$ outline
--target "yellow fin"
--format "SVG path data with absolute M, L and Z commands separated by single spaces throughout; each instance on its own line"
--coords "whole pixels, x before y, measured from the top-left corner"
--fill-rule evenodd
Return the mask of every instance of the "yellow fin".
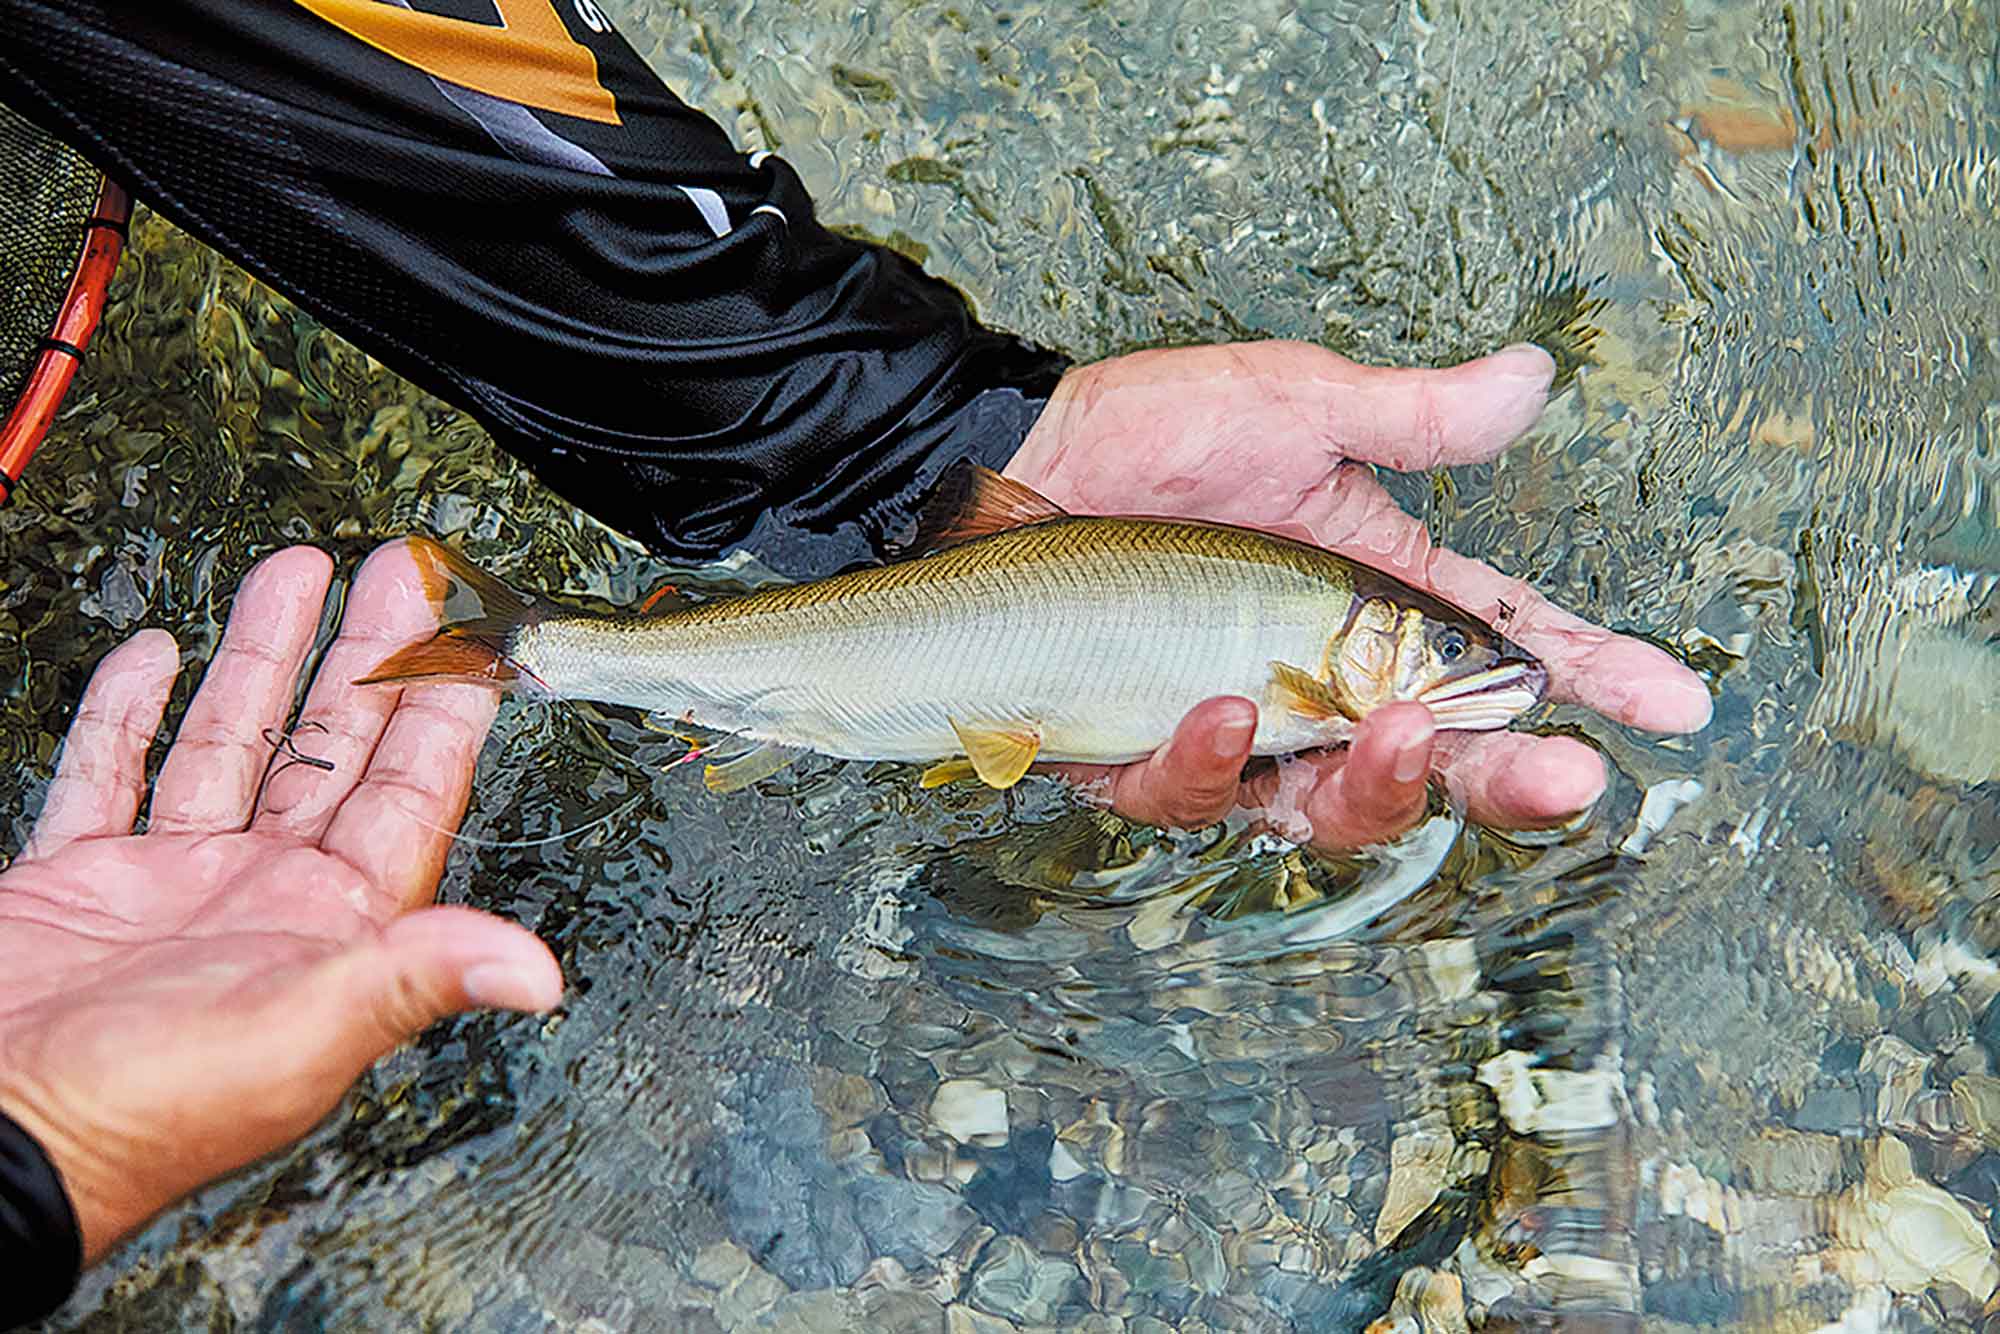
M 797 748 L 767 743 L 723 762 L 706 765 L 704 771 L 704 783 L 711 792 L 726 793 L 737 791 L 778 772 L 796 760 L 803 752 Z
M 927 789 L 942 786 L 977 776 L 977 770 L 968 759 L 956 759 L 939 762 L 926 769 L 920 778 L 920 787 Z
M 1003 789 L 1015 785 L 1033 762 L 1042 742 L 1038 730 L 1026 727 L 1015 729 L 979 729 L 966 726 L 951 719 L 953 727 L 965 749 L 968 761 L 981 780 L 990 786 Z
M 1360 714 L 1341 694 L 1336 687 L 1320 681 L 1304 669 L 1273 660 L 1270 664 L 1274 683 L 1283 706 L 1305 717 L 1326 720 L 1340 717 L 1359 722 Z

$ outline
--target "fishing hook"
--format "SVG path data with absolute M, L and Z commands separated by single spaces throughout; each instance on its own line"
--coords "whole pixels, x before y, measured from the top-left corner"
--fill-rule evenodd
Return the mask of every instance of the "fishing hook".
M 262 737 L 275 753 L 286 756 L 286 762 L 266 776 L 266 783 L 294 765 L 303 764 L 325 772 L 333 772 L 336 767 L 334 762 L 325 758 L 306 754 L 298 749 L 293 739 L 295 732 L 313 729 L 325 734 L 329 729 L 318 721 L 309 720 L 282 734 L 269 727 L 262 729 Z

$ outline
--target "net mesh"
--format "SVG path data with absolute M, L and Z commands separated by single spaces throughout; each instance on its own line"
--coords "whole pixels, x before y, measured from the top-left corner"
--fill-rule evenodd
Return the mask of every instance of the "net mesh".
M 0 422 L 11 412 L 35 360 L 39 343 L 53 327 L 85 239 L 85 229 L 101 180 L 99 173 L 82 158 L 0 104 Z

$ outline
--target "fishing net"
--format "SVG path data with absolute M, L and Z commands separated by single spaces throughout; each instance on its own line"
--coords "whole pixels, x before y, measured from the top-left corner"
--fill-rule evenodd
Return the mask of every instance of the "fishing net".
M 104 292 L 120 252 L 129 206 L 123 193 L 85 160 L 5 107 L 0 105 L 0 504 L 11 496 L 27 460 L 44 436 L 101 314 Z

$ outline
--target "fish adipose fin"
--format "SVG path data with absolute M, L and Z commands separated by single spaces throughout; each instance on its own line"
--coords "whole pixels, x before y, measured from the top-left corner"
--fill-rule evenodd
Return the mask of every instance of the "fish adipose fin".
M 1017 783 L 1034 761 L 1041 744 L 1040 731 L 1030 728 L 981 729 L 961 724 L 955 719 L 950 722 L 965 749 L 968 762 L 981 780 L 992 787 L 1006 789 Z
M 948 468 L 937 484 L 918 519 L 914 534 L 903 548 L 910 555 L 949 546 L 1009 529 L 1066 516 L 1066 511 L 1031 488 L 984 467 L 963 461 Z
M 405 544 L 418 570 L 429 604 L 443 626 L 432 639 L 397 650 L 354 684 L 434 680 L 451 680 L 506 687 L 529 675 L 507 655 L 517 629 L 533 618 L 533 601 L 477 567 L 455 551 L 427 537 L 413 536 Z
M 663 582 L 648 595 L 636 608 L 634 614 L 640 616 L 663 615 L 690 605 L 691 601 L 674 582 Z
M 1274 688 L 1281 706 L 1304 717 L 1320 720 L 1342 718 L 1358 722 L 1361 716 L 1352 703 L 1345 699 L 1336 686 L 1320 681 L 1302 668 L 1273 660 L 1270 664 Z
M 804 753 L 802 749 L 767 742 L 724 761 L 705 765 L 703 782 L 711 792 L 728 793 L 740 790 L 779 772 L 792 763 Z

